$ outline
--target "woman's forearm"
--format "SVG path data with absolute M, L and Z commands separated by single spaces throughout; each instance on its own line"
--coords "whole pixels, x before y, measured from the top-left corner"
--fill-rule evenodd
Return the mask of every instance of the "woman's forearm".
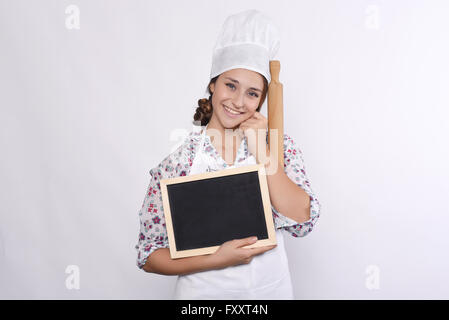
M 176 259 L 170 258 L 169 248 L 162 248 L 154 251 L 148 258 L 143 268 L 146 272 L 150 272 L 165 275 L 184 275 L 208 270 L 217 268 L 209 255 L 196 256 Z

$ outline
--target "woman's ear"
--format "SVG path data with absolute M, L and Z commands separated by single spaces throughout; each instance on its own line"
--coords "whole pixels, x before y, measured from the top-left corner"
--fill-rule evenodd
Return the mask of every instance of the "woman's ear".
M 213 94 L 214 93 L 215 87 L 215 83 L 211 83 L 210 86 L 210 90 Z

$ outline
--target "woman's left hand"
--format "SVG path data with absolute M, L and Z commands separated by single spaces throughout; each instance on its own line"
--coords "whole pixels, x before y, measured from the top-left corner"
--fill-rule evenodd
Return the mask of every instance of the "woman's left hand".
M 255 156 L 258 163 L 262 156 L 268 155 L 268 150 L 266 140 L 266 136 L 267 132 L 268 122 L 267 118 L 260 113 L 256 111 L 253 116 L 242 122 L 239 126 L 239 130 L 247 137 L 248 149 L 249 153 Z M 257 149 L 258 141 L 260 141 L 259 145 Z

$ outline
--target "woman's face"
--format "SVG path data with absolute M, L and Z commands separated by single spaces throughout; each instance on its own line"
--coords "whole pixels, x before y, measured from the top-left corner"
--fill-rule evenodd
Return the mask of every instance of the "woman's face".
M 216 82 L 211 84 L 213 112 L 211 121 L 218 121 L 225 128 L 236 128 L 244 121 L 253 116 L 259 105 L 263 88 L 263 76 L 256 72 L 249 70 L 240 68 L 230 70 L 223 73 L 217 78 Z M 233 111 L 229 111 L 225 108 L 229 108 Z

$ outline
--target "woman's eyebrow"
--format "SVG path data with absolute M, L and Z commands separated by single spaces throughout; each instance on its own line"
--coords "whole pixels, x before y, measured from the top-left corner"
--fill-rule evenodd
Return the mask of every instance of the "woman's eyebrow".
M 226 77 L 226 79 L 228 79 L 232 81 L 233 82 L 237 83 L 237 84 L 239 83 L 238 80 L 232 79 L 234 78 Z M 250 89 L 262 92 L 262 90 L 257 88 L 251 87 Z

